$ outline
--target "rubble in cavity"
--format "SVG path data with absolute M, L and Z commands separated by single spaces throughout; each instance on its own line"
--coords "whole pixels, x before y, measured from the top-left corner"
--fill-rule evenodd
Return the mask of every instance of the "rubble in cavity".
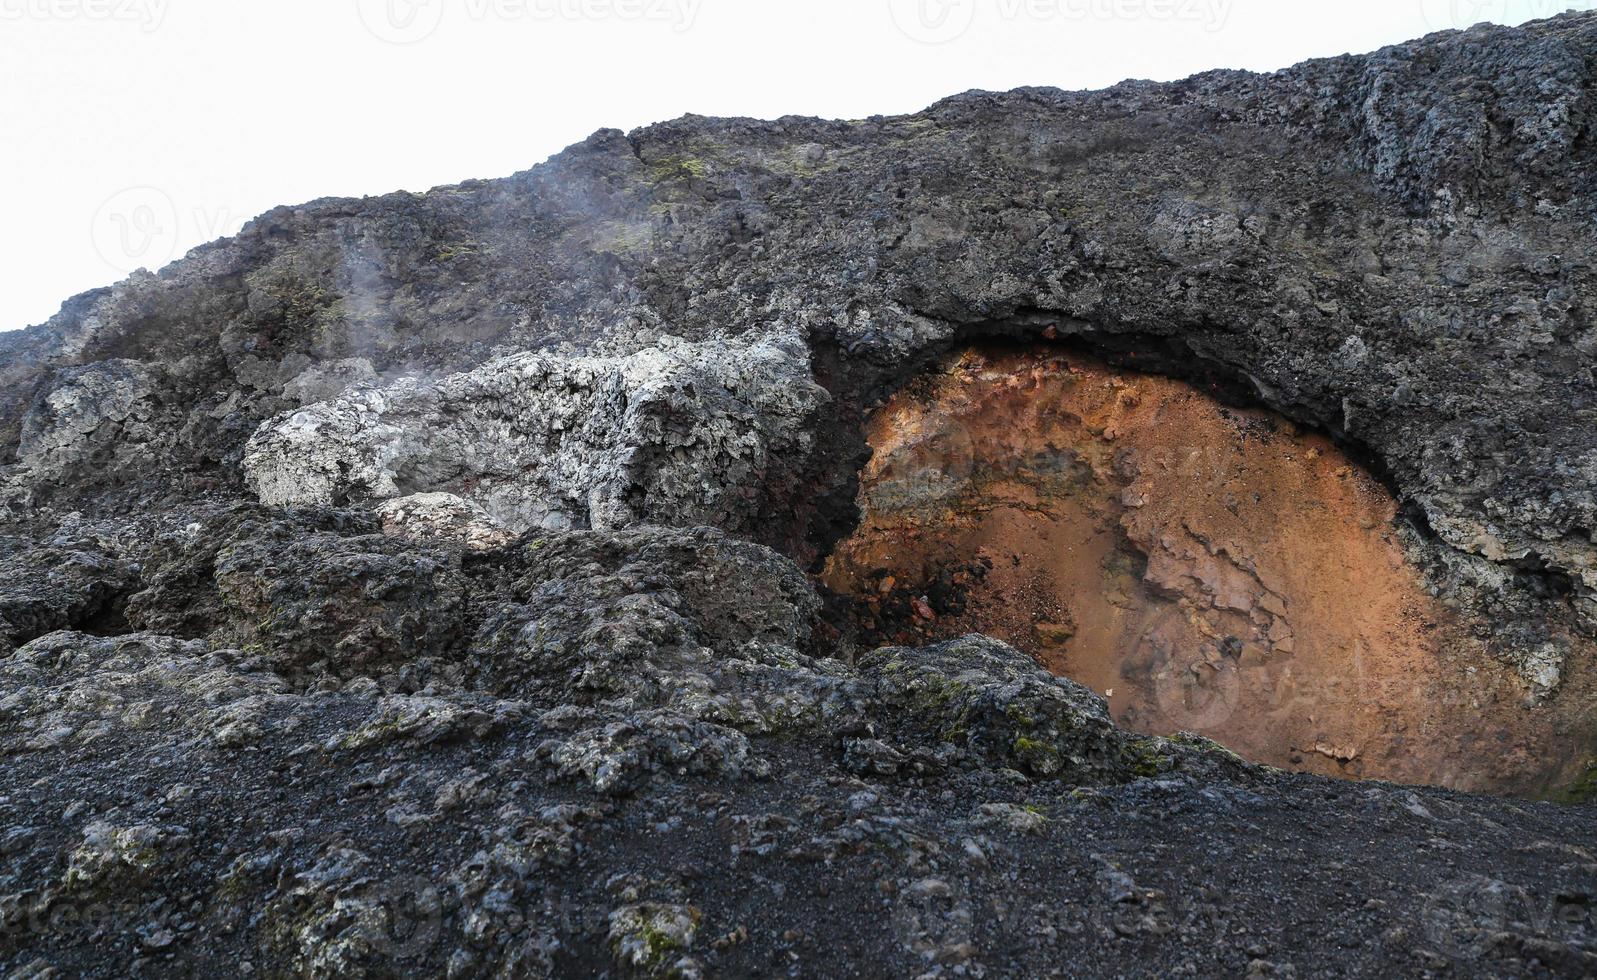
M 1115 370 L 1072 354 L 977 349 L 964 352 L 900 392 L 872 416 L 867 435 L 875 454 L 862 475 L 862 524 L 829 560 L 825 580 L 835 590 L 862 597 L 857 623 L 867 645 L 984 632 L 1029 651 L 1045 666 L 1105 694 L 1117 723 L 1152 734 L 1200 732 L 1257 761 L 1324 774 L 1504 790 L 1554 778 L 1576 748 L 1558 733 L 1555 713 L 1526 710 L 1552 677 L 1525 678 L 1486 655 L 1454 615 L 1426 591 L 1393 522 L 1396 504 L 1385 488 L 1326 439 L 1267 412 L 1227 408 L 1187 383 Z

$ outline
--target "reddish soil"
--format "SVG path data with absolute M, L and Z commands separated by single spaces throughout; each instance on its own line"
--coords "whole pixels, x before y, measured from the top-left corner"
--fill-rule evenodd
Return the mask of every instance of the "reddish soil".
M 1044 666 L 1106 694 L 1117 721 L 1144 733 L 1200 732 L 1254 760 L 1290 769 L 1500 792 L 1540 793 L 1577 775 L 1579 744 L 1546 712 L 1529 709 L 1524 682 L 1485 651 L 1423 586 L 1394 529 L 1395 503 L 1385 488 L 1325 439 L 1268 412 L 1230 409 L 1180 381 L 1125 373 L 1059 353 L 969 350 L 913 384 L 874 414 L 866 433 L 875 455 L 862 476 L 862 524 L 829 560 L 824 577 L 831 589 L 861 597 L 861 625 L 871 641 L 899 643 L 983 631 L 1033 653 Z

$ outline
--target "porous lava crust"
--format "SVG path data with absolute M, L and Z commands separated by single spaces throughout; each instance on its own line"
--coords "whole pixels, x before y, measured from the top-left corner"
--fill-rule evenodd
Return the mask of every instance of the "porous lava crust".
M 0 341 L 0 975 L 860 976 L 1590 974 L 1597 970 L 1590 654 L 1597 582 L 1597 326 L 1593 326 L 1597 14 L 1458 32 L 1264 75 L 1228 71 L 1093 92 L 964 93 L 914 115 L 843 121 L 686 118 L 630 133 L 604 130 L 524 174 L 410 194 L 282 207 L 163 270 L 70 300 L 52 320 Z M 1320 461 L 1225 483 L 1328 502 L 1276 551 L 1237 514 L 1193 500 L 1198 529 L 1159 530 L 1173 515 L 1156 462 L 1108 467 L 1123 495 L 1087 510 L 1148 562 L 1116 571 L 1126 588 L 1161 591 L 1175 631 L 1153 632 L 1179 667 L 1200 621 L 1221 635 L 1221 658 L 1331 662 L 1347 634 L 1395 627 L 1417 682 L 1479 700 L 1469 719 L 1402 701 L 1358 706 L 1353 730 L 1288 718 L 1289 743 L 1375 774 L 1561 798 L 1564 804 L 1338 779 L 1253 765 L 1204 738 L 1114 722 L 1128 708 L 984 632 L 865 640 L 856 596 L 818 585 L 828 557 L 863 524 L 858 504 L 874 409 L 966 347 L 998 340 L 1067 350 L 1076 371 L 1137 371 L 1138 412 L 1187 404 L 1162 386 L 1181 380 L 1231 407 L 1216 429 L 1270 417 L 1247 466 L 1318 445 Z M 1290 549 L 1311 540 L 1380 583 L 1305 581 Z M 973 628 L 1036 643 L 955 576 Z M 1076 631 L 1097 628 L 1084 589 L 1071 592 Z M 1401 735 L 1428 763 L 1410 772 L 1389 744 Z M 1201 536 L 1258 549 L 1221 562 Z

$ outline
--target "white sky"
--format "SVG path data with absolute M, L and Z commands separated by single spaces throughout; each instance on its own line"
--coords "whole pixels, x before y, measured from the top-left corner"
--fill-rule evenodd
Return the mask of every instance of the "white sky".
M 1356 52 L 1481 20 L 1516 23 L 1568 9 L 1597 7 L 1597 0 L 0 0 L 0 186 L 5 232 L 0 238 L 0 330 L 46 320 L 73 293 L 111 283 L 140 265 L 156 269 L 194 245 L 230 233 L 266 208 L 325 196 L 380 194 L 520 171 L 605 125 L 628 129 L 685 113 L 773 117 L 789 113 L 844 118 L 915 111 L 953 92 L 1032 85 L 1095 89 L 1129 77 L 1169 80 L 1219 66 L 1271 71 L 1311 57 Z

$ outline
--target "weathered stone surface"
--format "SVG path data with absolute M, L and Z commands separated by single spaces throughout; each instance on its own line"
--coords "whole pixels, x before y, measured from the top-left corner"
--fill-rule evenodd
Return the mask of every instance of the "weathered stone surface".
M 489 550 L 506 545 L 515 540 L 515 535 L 475 504 L 449 493 L 421 493 L 386 501 L 374 509 L 385 534 L 418 541 L 440 540 L 462 542 L 471 550 Z
M 43 634 L 67 628 L 117 630 L 121 620 L 121 608 L 127 595 L 138 583 L 138 567 L 115 549 L 102 542 L 66 534 L 33 547 L 31 542 L 12 540 L 0 546 L 0 580 L 6 584 L 0 596 L 0 654 Z
M 1586 14 L 1510 30 L 1486 27 L 1264 75 L 1228 72 L 1093 92 L 966 93 L 912 116 L 844 122 L 683 119 L 626 135 L 607 129 L 525 174 L 411 194 L 280 208 L 170 267 L 70 301 L 51 322 L 0 339 L 0 974 L 445 976 L 1225 974 L 1592 973 L 1597 878 L 1591 809 L 1287 775 L 1251 766 L 1202 739 L 1145 739 L 1114 728 L 1096 697 L 988 638 L 866 652 L 840 644 L 807 573 L 853 523 L 863 413 L 955 345 L 979 336 L 1074 344 L 1270 407 L 1368 457 L 1405 507 L 1403 536 L 1438 597 L 1521 658 L 1549 701 L 1587 696 L 1590 666 L 1551 637 L 1590 637 L 1597 519 L 1592 249 L 1596 17 Z
M 144 574 L 147 587 L 129 599 L 128 617 L 139 628 L 202 637 L 266 653 L 280 670 L 325 669 L 343 677 L 379 662 L 395 666 L 422 665 L 463 638 L 465 585 L 458 552 L 414 547 L 379 534 L 370 516 L 317 512 L 278 515 L 247 505 L 172 532 L 152 547 Z
M 519 354 L 434 383 L 403 381 L 388 387 L 364 387 L 329 404 L 315 405 L 264 424 L 246 447 L 243 466 L 261 502 L 273 505 L 327 505 L 363 498 L 387 499 L 409 493 L 446 490 L 465 496 L 509 528 L 615 527 L 638 522 L 739 524 L 750 516 L 746 488 L 754 486 L 788 454 L 803 454 L 811 440 L 805 428 L 826 395 L 810 380 L 807 351 L 797 338 L 754 344 L 664 344 L 621 359 Z

